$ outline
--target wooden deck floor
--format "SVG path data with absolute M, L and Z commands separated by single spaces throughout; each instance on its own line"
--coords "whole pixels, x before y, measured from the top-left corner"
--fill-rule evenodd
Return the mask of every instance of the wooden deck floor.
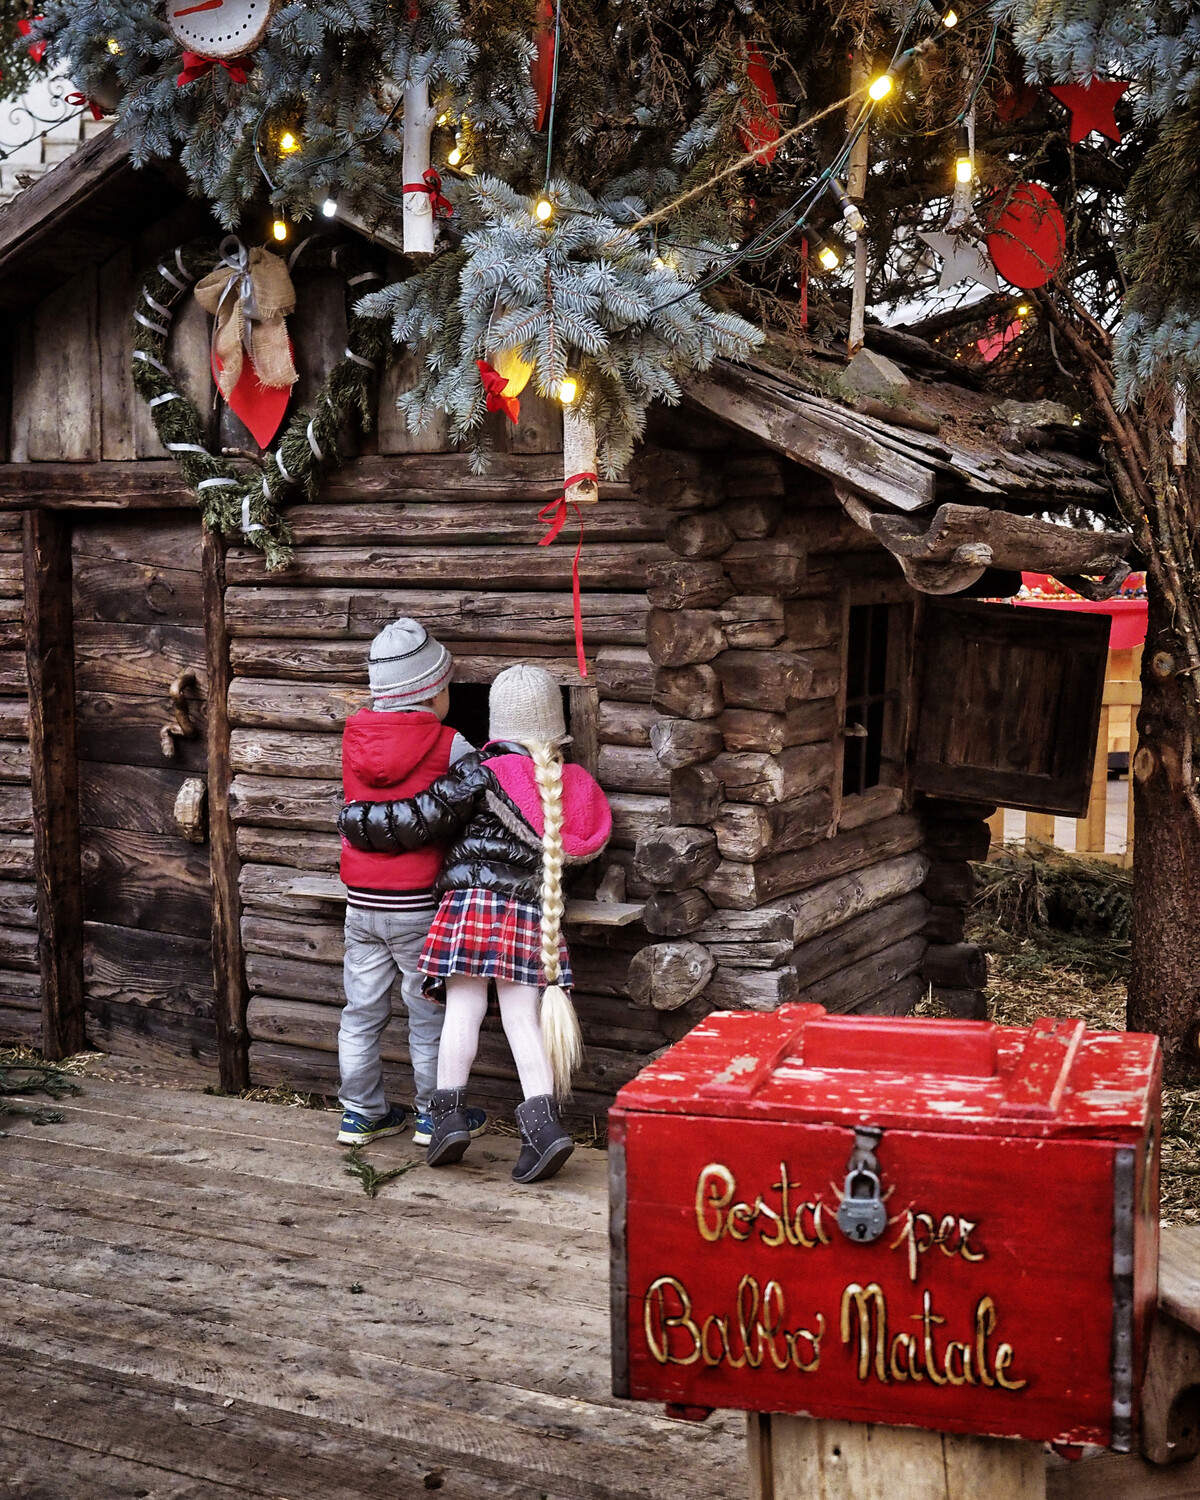
M 609 1395 L 605 1162 L 602 1152 L 581 1149 L 552 1186 L 517 1190 L 508 1177 L 517 1142 L 488 1135 L 455 1172 L 432 1173 L 406 1136 L 380 1142 L 367 1154 L 378 1167 L 421 1162 L 368 1200 L 333 1143 L 335 1115 L 89 1078 L 83 1096 L 63 1102 L 67 1122 L 45 1127 L 5 1119 L 0 1157 L 0 1496 L 31 1500 L 193 1500 L 250 1495 L 305 1500 L 403 1500 L 435 1490 L 454 1500 L 710 1500 L 744 1496 L 743 1422 L 739 1414 L 719 1414 L 703 1426 L 675 1422 Z
M 581 1149 L 553 1185 L 517 1191 L 507 1177 L 517 1143 L 489 1134 L 456 1171 L 431 1172 L 406 1137 L 380 1142 L 367 1155 L 379 1167 L 415 1164 L 371 1201 L 344 1171 L 344 1149 L 333 1144 L 334 1115 L 89 1076 L 58 1126 L 3 1118 L 0 1142 L 0 1500 L 217 1500 L 254 1495 L 284 1500 L 401 1500 L 439 1490 L 449 1500 L 742 1500 L 747 1491 L 741 1414 L 717 1413 L 705 1425 L 681 1424 L 609 1396 L 605 1161 L 602 1153 Z M 1200 1500 L 1200 1461 L 1168 1470 L 1108 1454 L 1080 1464 L 1049 1463 L 1048 1500 Z M 1163 1286 L 1191 1308 L 1200 1230 L 1168 1237 Z

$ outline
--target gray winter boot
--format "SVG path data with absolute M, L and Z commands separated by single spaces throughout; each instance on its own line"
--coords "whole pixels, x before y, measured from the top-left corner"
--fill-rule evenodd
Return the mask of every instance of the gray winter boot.
M 572 1153 L 574 1146 L 559 1117 L 553 1096 L 543 1095 L 529 1098 L 516 1108 L 515 1114 L 523 1145 L 512 1175 L 515 1181 L 525 1184 L 546 1180 L 556 1174 Z
M 466 1113 L 466 1089 L 438 1089 L 430 1095 L 431 1134 L 427 1152 L 427 1163 L 431 1166 L 451 1165 L 460 1161 L 471 1141 L 470 1125 Z

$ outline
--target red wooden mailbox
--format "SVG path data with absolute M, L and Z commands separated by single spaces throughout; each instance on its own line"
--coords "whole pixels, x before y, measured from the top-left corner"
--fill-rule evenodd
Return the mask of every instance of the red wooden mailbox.
M 1160 1049 L 1154 1036 L 1088 1032 L 1082 1022 L 1042 1020 L 1029 1029 L 943 1020 L 831 1017 L 816 1005 L 787 1005 L 772 1013 L 716 1013 L 620 1091 L 610 1117 L 614 1393 L 684 1407 L 746 1409 L 1129 1449 L 1157 1281 Z

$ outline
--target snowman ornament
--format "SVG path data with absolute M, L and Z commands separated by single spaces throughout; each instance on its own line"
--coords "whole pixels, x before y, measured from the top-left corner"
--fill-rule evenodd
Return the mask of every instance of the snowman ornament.
M 166 19 L 172 32 L 183 48 L 208 58 L 225 59 L 240 57 L 256 48 L 266 32 L 274 6 L 274 0 L 166 0 Z

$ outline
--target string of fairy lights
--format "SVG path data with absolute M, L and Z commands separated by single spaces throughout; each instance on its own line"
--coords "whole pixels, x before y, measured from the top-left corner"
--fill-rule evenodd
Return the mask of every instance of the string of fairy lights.
M 987 0 L 960 15 L 952 6 L 941 13 L 938 32 L 911 46 L 905 44 L 925 4 L 920 0 L 907 16 L 887 65 L 864 86 L 828 110 L 862 101 L 836 153 L 806 187 L 765 225 L 734 250 L 661 240 L 656 226 L 651 247 L 655 267 L 679 273 L 678 252 L 701 253 L 709 268 L 677 294 L 654 305 L 656 314 L 704 293 L 740 267 L 768 261 L 790 240 L 801 234 L 811 238 L 817 263 L 826 271 L 836 270 L 845 255 L 834 237 L 811 232 L 809 221 L 826 192 L 833 198 L 846 235 L 856 238 L 867 231 L 861 209 L 848 192 L 843 176 L 857 145 L 877 109 L 895 95 L 910 67 L 921 55 L 940 44 L 948 32 L 964 26 L 991 8 Z M 529 204 L 531 217 L 548 232 L 557 217 L 591 212 L 563 201 L 554 191 L 552 178 L 561 32 L 561 0 L 555 0 L 553 57 L 546 124 L 547 144 L 542 187 Z M 955 129 L 955 181 L 965 185 L 973 181 L 974 167 L 968 119 L 995 59 L 1000 22 L 996 20 L 959 112 L 952 121 L 922 135 Z M 761 160 L 761 147 L 757 146 L 737 163 L 653 214 L 630 225 L 619 225 L 626 232 L 669 217 L 683 199 L 698 196 L 718 181 Z M 308 165 L 314 169 L 332 164 L 394 126 L 403 104 L 402 94 L 372 134 Z M 555 392 L 560 403 L 571 406 L 578 397 L 582 352 L 573 348 L 568 355 L 566 373 Z M 445 164 L 453 176 L 472 176 L 464 143 L 461 120 Z M 271 192 L 278 191 L 261 147 L 268 111 L 264 109 L 251 136 L 256 163 Z M 284 158 L 300 150 L 303 142 L 296 128 L 281 131 L 274 145 Z M 272 238 L 281 243 L 288 239 L 292 228 L 286 214 L 276 213 L 271 224 Z M 320 203 L 320 213 L 329 220 L 338 217 L 338 201 L 330 195 Z M 813 121 L 808 121 L 778 139 L 780 145 Z

